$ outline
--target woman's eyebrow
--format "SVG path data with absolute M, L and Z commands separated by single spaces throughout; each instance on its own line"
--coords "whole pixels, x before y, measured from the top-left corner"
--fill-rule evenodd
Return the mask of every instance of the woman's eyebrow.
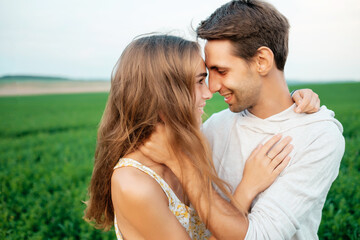
M 207 77 L 208 73 L 207 75 L 207 72 L 204 72 L 199 74 L 195 77 Z

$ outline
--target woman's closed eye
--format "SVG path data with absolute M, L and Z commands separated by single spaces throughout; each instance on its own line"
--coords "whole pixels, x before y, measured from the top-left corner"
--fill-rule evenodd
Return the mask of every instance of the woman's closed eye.
M 202 78 L 198 80 L 197 83 L 202 85 L 203 84 L 205 83 L 205 78 Z

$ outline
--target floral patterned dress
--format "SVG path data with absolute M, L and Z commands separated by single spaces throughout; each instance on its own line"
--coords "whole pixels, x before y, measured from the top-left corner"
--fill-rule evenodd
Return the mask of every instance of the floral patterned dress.
M 179 200 L 176 195 L 169 186 L 159 175 L 149 168 L 136 161 L 132 159 L 126 158 L 121 158 L 117 164 L 114 169 L 122 167 L 126 167 L 130 166 L 138 169 L 149 175 L 157 181 L 165 193 L 169 201 L 169 208 L 173 213 L 181 224 L 186 230 L 190 236 L 194 240 L 205 240 L 209 238 L 211 234 L 206 228 L 204 223 L 202 223 L 200 219 L 195 210 L 191 207 L 187 206 Z M 117 225 L 116 215 L 114 219 L 114 224 L 116 235 L 118 240 L 123 240 L 121 232 Z

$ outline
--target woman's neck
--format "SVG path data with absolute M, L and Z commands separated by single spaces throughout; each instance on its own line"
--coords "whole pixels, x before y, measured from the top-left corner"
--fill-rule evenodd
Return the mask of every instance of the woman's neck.
M 130 158 L 137 161 L 143 165 L 148 167 L 152 169 L 153 170 L 157 169 L 160 170 L 160 169 L 162 170 L 161 172 L 165 170 L 166 166 L 155 162 L 151 159 L 147 157 L 138 150 L 124 156 L 124 158 Z M 161 177 L 163 175 L 157 172 Z

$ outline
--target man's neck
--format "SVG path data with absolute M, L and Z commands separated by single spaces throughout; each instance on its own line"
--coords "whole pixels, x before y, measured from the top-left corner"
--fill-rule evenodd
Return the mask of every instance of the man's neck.
M 248 109 L 251 113 L 260 118 L 263 119 L 267 118 L 283 111 L 290 107 L 294 103 L 290 95 L 284 76 L 283 72 L 279 71 L 275 71 L 264 78 L 264 82 L 261 93 L 260 97 L 256 104 Z

